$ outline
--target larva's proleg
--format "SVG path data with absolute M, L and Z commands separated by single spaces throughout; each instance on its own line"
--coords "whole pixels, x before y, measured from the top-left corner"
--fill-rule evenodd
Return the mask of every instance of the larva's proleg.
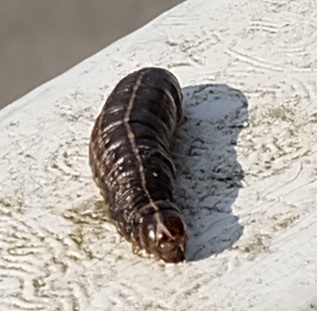
M 175 204 L 173 198 L 174 167 L 170 155 L 175 130 L 182 117 L 182 98 L 180 86 L 175 76 L 165 69 L 157 68 L 144 68 L 128 75 L 119 82 L 111 93 L 95 123 L 91 136 L 89 152 L 90 164 L 94 180 L 110 210 L 110 215 L 120 233 L 133 244 L 133 250 L 144 249 L 148 252 L 167 262 L 178 262 L 184 260 L 184 256 L 186 241 L 186 229 L 179 210 Z

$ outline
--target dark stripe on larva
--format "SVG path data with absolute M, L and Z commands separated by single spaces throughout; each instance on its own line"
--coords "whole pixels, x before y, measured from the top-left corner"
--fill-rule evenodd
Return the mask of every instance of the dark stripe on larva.
M 174 167 L 170 157 L 170 151 L 175 130 L 182 117 L 182 97 L 179 83 L 173 74 L 164 69 L 156 68 L 145 68 L 128 75 L 118 83 L 108 98 L 101 112 L 96 121 L 92 132 L 89 151 L 90 163 L 94 179 L 109 208 L 111 218 L 116 223 L 118 231 L 128 240 L 133 243 L 134 250 L 143 249 L 166 261 L 177 262 L 183 260 L 186 237 L 185 227 L 179 211 L 174 203 L 173 196 Z

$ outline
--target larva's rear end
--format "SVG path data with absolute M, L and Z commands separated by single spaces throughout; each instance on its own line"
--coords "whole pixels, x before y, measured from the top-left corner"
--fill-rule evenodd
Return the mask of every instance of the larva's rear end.
M 91 137 L 89 155 L 93 178 L 110 210 L 110 215 L 118 230 L 132 245 L 135 252 L 142 249 L 167 262 L 178 262 L 184 259 L 186 240 L 186 228 L 179 210 L 174 203 L 173 194 L 173 184 L 175 176 L 174 167 L 170 155 L 175 130 L 182 117 L 182 98 L 180 86 L 175 76 L 165 69 L 155 68 L 145 68 L 128 75 L 119 82 L 110 95 L 96 121 Z

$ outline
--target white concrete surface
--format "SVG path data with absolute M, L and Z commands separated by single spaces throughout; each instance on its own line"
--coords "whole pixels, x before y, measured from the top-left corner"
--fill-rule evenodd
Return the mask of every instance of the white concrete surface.
M 178 310 L 317 310 L 317 212 L 316 208 L 317 118 L 317 5 L 316 1 L 253 0 L 217 1 L 189 0 L 158 18 L 143 28 L 121 40 L 0 111 L 0 310 Z M 186 121 L 180 130 L 180 140 L 176 197 L 182 206 L 189 231 L 188 262 L 177 265 L 159 263 L 150 258 L 141 258 L 132 254 L 130 245 L 120 239 L 112 225 L 105 222 L 98 192 L 91 179 L 87 154 L 90 131 L 107 95 L 118 80 L 133 70 L 148 65 L 168 67 L 179 79 L 184 88 Z

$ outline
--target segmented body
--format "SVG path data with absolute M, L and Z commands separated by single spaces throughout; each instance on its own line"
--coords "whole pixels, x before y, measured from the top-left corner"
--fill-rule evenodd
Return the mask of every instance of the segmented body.
M 144 224 L 144 216 L 153 215 L 147 224 L 148 227 L 155 226 L 155 234 L 161 236 L 165 233 L 172 238 L 180 232 L 172 232 L 174 227 L 180 227 L 179 220 L 173 220 L 172 229 L 166 229 L 166 221 L 171 223 L 171 219 L 162 219 L 168 217 L 165 210 L 175 213 L 180 213 L 173 201 L 173 184 L 175 176 L 174 167 L 170 155 L 171 147 L 175 130 L 182 117 L 182 98 L 180 86 L 174 75 L 164 69 L 156 68 L 145 68 L 128 75 L 119 82 L 111 93 L 95 123 L 91 136 L 89 152 L 90 164 L 95 182 L 100 189 L 102 195 L 109 208 L 111 218 L 116 223 L 118 231 L 129 241 L 133 243 L 135 249 L 148 248 L 147 252 L 156 252 L 145 246 L 148 242 L 143 239 L 152 239 L 153 233 L 146 233 L 150 237 L 140 237 L 141 228 Z M 173 255 L 173 259 L 165 261 L 181 261 Z M 159 245 L 158 236 L 155 243 Z

